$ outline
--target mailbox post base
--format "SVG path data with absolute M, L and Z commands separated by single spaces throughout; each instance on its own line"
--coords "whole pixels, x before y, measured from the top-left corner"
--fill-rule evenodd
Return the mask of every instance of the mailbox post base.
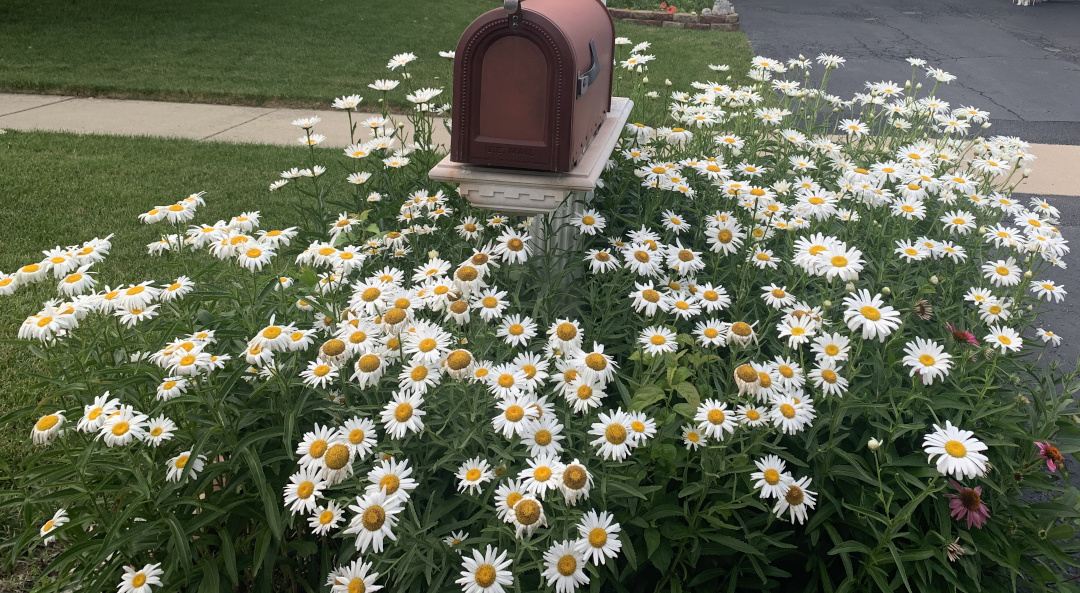
M 529 216 L 554 212 L 571 192 L 587 192 L 593 190 L 619 138 L 633 106 L 633 102 L 627 98 L 611 97 L 611 107 L 600 129 L 574 168 L 568 172 L 544 172 L 479 166 L 453 162 L 448 155 L 428 173 L 431 180 L 459 183 L 459 193 L 475 206 L 508 215 L 522 215 Z

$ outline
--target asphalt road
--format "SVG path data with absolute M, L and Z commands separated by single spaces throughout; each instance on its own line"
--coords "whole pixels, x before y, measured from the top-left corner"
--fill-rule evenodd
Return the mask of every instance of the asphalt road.
M 1077 363 L 1080 356 L 1080 312 L 1077 305 L 1080 301 L 1080 197 L 1047 197 L 1042 197 L 1059 209 L 1061 216 L 1059 228 L 1073 251 L 1064 258 L 1067 265 L 1066 269 L 1053 268 L 1045 275 L 1046 279 L 1052 280 L 1064 286 L 1068 294 L 1062 303 L 1043 303 L 1039 325 L 1063 337 L 1061 346 L 1056 348 L 1050 347 L 1043 359 L 1049 361 L 1058 361 L 1064 369 L 1072 369 Z M 1013 194 L 1025 202 L 1031 198 L 1027 195 Z M 1036 340 L 1033 332 L 1029 332 L 1023 338 Z
M 906 57 L 919 57 L 959 78 L 939 88 L 937 96 L 956 105 L 973 105 L 991 112 L 995 133 L 1020 136 L 1031 142 L 1080 145 L 1080 0 L 1052 0 L 1030 7 L 1017 6 L 1008 0 L 734 0 L 743 29 L 757 54 L 784 60 L 803 54 L 811 58 L 822 52 L 846 57 L 848 63 L 832 76 L 829 91 L 846 98 L 862 90 L 865 81 L 891 80 L 901 84 L 912 76 Z M 934 82 L 918 74 L 925 87 Z

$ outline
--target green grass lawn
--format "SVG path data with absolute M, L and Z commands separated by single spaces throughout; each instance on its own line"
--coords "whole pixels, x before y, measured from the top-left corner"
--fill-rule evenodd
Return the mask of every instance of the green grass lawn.
M 141 225 L 136 216 L 156 205 L 172 203 L 196 191 L 206 191 L 207 206 L 199 210 L 196 223 L 227 219 L 246 210 L 260 210 L 264 229 L 290 222 L 294 210 L 285 194 L 268 195 L 267 186 L 281 170 L 302 164 L 306 149 L 173 140 L 75 135 L 71 134 L 9 132 L 0 136 L 0 169 L 3 173 L 4 198 L 0 198 L 0 270 L 9 272 L 42 258 L 41 251 L 59 245 L 68 245 L 115 233 L 111 255 L 95 268 L 101 285 L 171 279 L 176 273 L 159 269 L 162 259 L 148 257 L 145 244 L 160 238 L 164 227 Z M 35 375 L 43 370 L 23 345 L 0 344 L 0 417 L 25 406 L 33 406 L 50 395 L 36 385 Z M 0 340 L 14 339 L 21 321 L 39 310 L 43 301 L 56 295 L 54 280 L 37 284 L 0 299 Z M 0 491 L 5 487 L 4 478 L 29 447 L 30 420 L 0 428 Z
M 454 49 L 461 33 L 476 16 L 501 5 L 489 0 L 399 0 L 388 2 L 329 0 L 298 2 L 291 0 L 186 0 L 179 2 L 148 2 L 132 0 L 6 0 L 0 3 L 0 91 L 41 92 L 150 99 L 263 105 L 326 106 L 333 97 L 358 92 L 371 101 L 378 97 L 365 85 L 374 80 L 391 76 L 385 65 L 393 54 L 412 51 L 420 58 L 409 67 L 417 80 L 443 86 L 451 73 L 450 62 L 437 53 Z M 617 22 L 617 33 L 636 42 L 649 41 L 657 58 L 650 71 L 651 79 L 670 79 L 678 89 L 695 80 L 717 79 L 706 63 L 742 63 L 750 58 L 750 48 L 743 33 L 652 28 Z M 396 105 L 405 103 L 401 87 L 389 97 Z

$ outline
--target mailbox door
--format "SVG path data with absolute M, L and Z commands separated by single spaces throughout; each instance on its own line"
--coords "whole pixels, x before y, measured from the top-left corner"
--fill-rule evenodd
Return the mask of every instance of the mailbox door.
M 497 9 L 481 16 L 467 29 L 458 45 L 455 62 L 455 100 L 451 155 L 454 161 L 480 165 L 551 171 L 568 170 L 570 143 L 566 141 L 573 116 L 573 69 L 572 50 L 557 28 L 545 17 L 524 9 L 520 27 L 511 27 L 505 10 Z

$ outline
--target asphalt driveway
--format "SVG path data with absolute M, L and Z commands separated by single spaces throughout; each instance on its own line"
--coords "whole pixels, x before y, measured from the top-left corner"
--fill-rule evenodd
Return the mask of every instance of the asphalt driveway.
M 1002 0 L 734 0 L 742 26 L 757 54 L 784 60 L 803 54 L 811 58 L 822 52 L 846 57 L 848 63 L 833 77 L 829 90 L 845 98 L 863 90 L 863 82 L 891 80 L 901 84 L 912 75 L 905 58 L 918 57 L 959 77 L 955 82 L 939 87 L 938 96 L 957 105 L 974 105 L 991 112 L 994 122 L 993 132 L 1020 136 L 1029 141 L 1056 144 L 1080 144 L 1080 0 L 1052 0 L 1027 8 Z M 924 87 L 934 83 L 919 72 Z

